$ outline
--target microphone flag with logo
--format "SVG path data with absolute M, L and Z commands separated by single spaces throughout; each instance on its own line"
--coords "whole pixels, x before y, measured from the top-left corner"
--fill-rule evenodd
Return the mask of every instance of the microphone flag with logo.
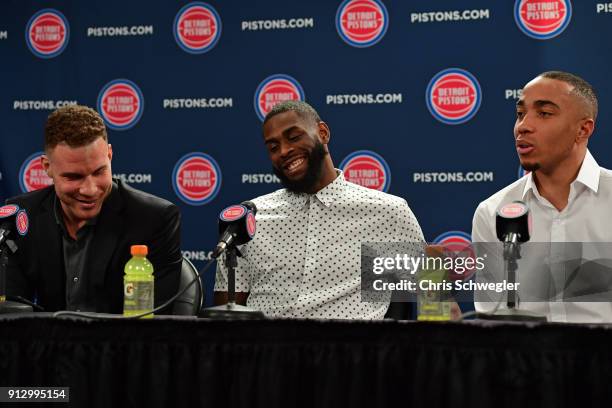
M 502 206 L 497 210 L 496 219 L 496 233 L 498 240 L 505 242 L 511 234 L 515 235 L 517 242 L 527 242 L 530 238 L 530 229 L 529 210 L 527 205 L 521 201 L 513 201 Z
M 256 226 L 255 215 L 257 211 L 255 204 L 249 201 L 245 201 L 239 205 L 232 205 L 222 210 L 220 214 L 218 223 L 220 238 L 212 256 L 216 258 L 220 255 L 230 246 L 235 246 L 244 244 L 251 240 L 254 236 L 256 231 Z
M 14 242 L 15 232 L 20 236 L 24 236 L 27 234 L 29 227 L 29 219 L 25 210 L 14 204 L 0 206 L 0 251 L 2 245 L 6 243 L 11 251 L 11 252 L 15 252 L 17 249 Z

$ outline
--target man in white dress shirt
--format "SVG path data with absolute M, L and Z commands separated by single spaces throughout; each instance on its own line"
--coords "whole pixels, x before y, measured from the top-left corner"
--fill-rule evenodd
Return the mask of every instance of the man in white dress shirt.
M 252 241 L 241 248 L 243 257 L 239 258 L 236 270 L 236 302 L 262 311 L 269 317 L 337 318 L 346 319 L 382 319 L 390 302 L 361 302 L 361 243 L 403 242 L 414 257 L 422 251 L 423 235 L 416 219 L 404 199 L 346 181 L 341 171 L 335 169 L 328 148 L 331 133 L 328 126 L 310 105 L 298 100 L 277 104 L 267 115 L 263 124 L 264 141 L 275 173 L 280 179 L 285 188 L 251 200 L 257 205 L 257 233 Z M 223 260 L 219 260 L 215 288 L 215 304 L 225 303 L 227 299 L 227 275 Z
M 529 206 L 532 218 L 531 242 L 612 242 L 612 172 L 599 166 L 587 148 L 588 142 L 594 131 L 598 108 L 597 98 L 590 84 L 573 74 L 551 70 L 541 74 L 527 84 L 516 106 L 517 115 L 514 131 L 516 149 L 522 166 L 529 173 L 484 201 L 478 206 L 473 219 L 472 242 L 496 242 L 495 216 L 498 206 L 517 200 L 522 200 Z M 520 308 L 530 310 L 547 316 L 550 321 L 573 322 L 612 322 L 612 302 L 564 302 L 558 297 L 556 302 L 529 302 L 520 304 Z M 519 281 L 529 282 L 535 278 L 519 265 Z M 476 309 L 480 311 L 490 310 L 492 303 L 476 303 Z M 541 258 L 541 263 L 554 258 L 549 252 L 546 258 Z M 552 244 L 551 251 L 559 250 L 561 246 Z M 568 277 L 571 271 L 563 271 L 563 276 Z

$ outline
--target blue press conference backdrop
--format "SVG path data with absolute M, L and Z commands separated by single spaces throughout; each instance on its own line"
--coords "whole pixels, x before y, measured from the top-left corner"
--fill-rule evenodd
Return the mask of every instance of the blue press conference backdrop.
M 607 114 L 612 104 L 612 90 L 609 71 L 612 64 L 612 4 L 588 0 L 422 1 L 373 0 L 263 1 L 43 1 L 4 0 L 0 7 L 0 200 L 50 183 L 38 165 L 45 119 L 54 108 L 70 102 L 94 106 L 105 118 L 114 150 L 113 173 L 133 185 L 179 204 L 183 213 L 183 253 L 201 266 L 216 241 L 216 219 L 221 208 L 278 189 L 261 137 L 261 118 L 277 101 L 300 98 L 312 104 L 330 126 L 332 159 L 353 181 L 406 198 L 430 241 L 463 241 L 469 238 L 473 211 L 479 202 L 520 176 L 512 135 L 514 108 L 521 87 L 541 71 L 558 69 L 577 73 L 591 82 L 599 92 L 600 114 L 596 132 L 589 145 L 600 165 L 612 167 L 612 124 Z

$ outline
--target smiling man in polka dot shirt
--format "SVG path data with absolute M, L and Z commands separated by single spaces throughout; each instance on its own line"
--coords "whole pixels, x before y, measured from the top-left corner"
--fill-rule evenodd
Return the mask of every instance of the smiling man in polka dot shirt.
M 330 129 L 311 106 L 302 101 L 289 101 L 277 105 L 268 113 L 263 124 L 264 141 L 275 172 L 285 188 L 252 200 L 257 206 L 257 233 L 253 241 L 243 246 L 236 270 L 236 301 L 262 311 L 270 317 L 338 318 L 343 319 L 382 319 L 388 307 L 388 302 L 361 302 L 360 244 L 371 242 L 413 242 L 414 256 L 419 254 L 424 239 L 420 226 L 404 199 L 347 182 L 341 171 L 335 169 L 329 151 Z M 215 288 L 215 303 L 227 302 L 227 271 L 221 259 L 218 265 Z

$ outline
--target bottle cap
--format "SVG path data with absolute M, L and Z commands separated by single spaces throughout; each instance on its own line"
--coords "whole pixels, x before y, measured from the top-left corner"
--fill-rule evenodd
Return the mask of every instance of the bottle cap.
M 426 254 L 428 257 L 437 258 L 443 258 L 444 256 L 444 246 L 431 244 L 432 245 L 428 245 L 425 249 Z
M 131 255 L 134 256 L 146 256 L 148 253 L 148 247 L 145 245 L 132 245 L 131 248 Z

